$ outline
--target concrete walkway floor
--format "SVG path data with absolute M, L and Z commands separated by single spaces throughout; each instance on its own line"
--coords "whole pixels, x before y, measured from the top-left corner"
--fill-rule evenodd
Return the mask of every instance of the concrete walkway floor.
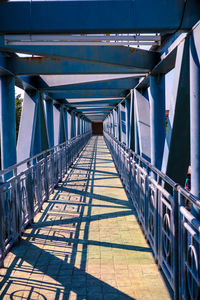
M 68 174 L 59 185 L 55 192 L 43 206 L 43 210 L 36 216 L 34 225 L 25 231 L 20 242 L 12 250 L 5 259 L 5 267 L 0 270 L 0 299 L 39 299 L 43 300 L 78 299 L 89 299 L 93 300 L 104 299 L 110 300 L 115 299 L 160 299 L 171 299 L 152 256 L 151 250 L 145 240 L 136 219 L 132 205 L 128 200 L 110 154 L 101 136 L 94 136 L 74 164 Z

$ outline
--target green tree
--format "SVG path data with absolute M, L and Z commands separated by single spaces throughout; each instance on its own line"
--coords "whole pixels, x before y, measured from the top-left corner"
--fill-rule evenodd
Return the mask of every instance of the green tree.
M 16 139 L 18 136 L 19 128 L 20 120 L 21 116 L 22 106 L 23 99 L 21 98 L 21 94 L 19 94 L 15 96 L 15 103 L 16 119 Z

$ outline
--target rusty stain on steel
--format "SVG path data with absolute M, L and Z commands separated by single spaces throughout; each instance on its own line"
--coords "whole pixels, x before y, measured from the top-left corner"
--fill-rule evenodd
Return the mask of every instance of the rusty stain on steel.
M 49 58 L 45 57 L 25 57 L 20 59 L 24 60 L 22 61 L 30 62 L 34 62 L 32 61 L 36 62 L 41 63 L 47 59 L 53 61 L 55 61 L 60 62 L 61 60 L 61 58 L 59 57 L 53 57 Z
M 129 48 L 129 53 L 132 54 L 136 52 L 138 50 L 135 48 Z

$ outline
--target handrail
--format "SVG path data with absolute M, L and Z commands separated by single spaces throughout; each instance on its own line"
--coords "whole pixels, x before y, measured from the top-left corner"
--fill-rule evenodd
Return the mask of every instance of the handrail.
M 194 204 L 200 209 L 200 199 L 195 196 L 179 184 L 174 181 L 168 176 L 154 166 L 144 158 L 137 154 L 131 149 L 129 149 L 126 145 L 119 141 L 113 136 L 110 133 L 106 132 L 105 133 L 107 134 L 117 143 L 122 147 L 129 153 L 130 153 L 136 158 L 144 164 L 152 171 L 158 175 L 160 177 L 167 183 L 171 185 L 174 189 L 181 193 L 185 197 Z
M 12 176 L 11 176 L 0 185 L 0 267 L 3 263 L 3 259 L 13 244 L 20 236 L 27 224 L 32 223 L 33 219 L 37 212 L 41 210 L 43 202 L 47 200 L 57 184 L 63 177 L 80 152 L 86 144 L 91 136 L 91 130 L 86 133 L 78 136 L 68 141 L 44 151 L 15 165 L 4 170 L 0 173 L 1 177 L 13 172 Z
M 82 135 L 77 135 L 79 136 L 73 137 L 73 138 L 62 143 L 47 149 L 41 152 L 40 153 L 30 157 L 22 161 L 7 168 L 3 170 L 0 170 L 0 177 L 8 173 L 9 173 L 15 169 L 26 163 L 30 162 L 31 160 L 36 159 L 39 157 L 40 157 L 45 154 L 50 152 L 51 151 L 56 149 L 56 148 L 64 146 L 69 144 L 75 140 Z M 87 134 L 86 132 L 85 134 Z
M 168 183 L 172 186 L 175 187 L 177 186 L 177 183 L 176 183 L 169 177 L 161 171 L 159 170 L 155 167 L 149 162 L 144 158 L 137 154 L 132 150 L 130 149 L 125 145 L 121 142 L 116 139 L 116 138 L 112 136 L 112 137 L 115 141 L 116 142 L 128 152 L 129 152 L 140 161 L 146 165 L 149 168 L 156 173 L 161 177 Z M 105 132 L 108 134 L 110 133 Z
M 200 299 L 200 230 L 199 221 L 191 208 L 193 204 L 200 209 L 200 200 L 155 167 L 149 162 L 128 148 L 109 133 L 104 130 L 104 137 L 107 145 L 110 150 L 117 169 L 121 177 L 122 182 L 132 201 L 136 211 L 138 219 L 141 225 L 152 250 L 156 261 L 161 269 L 169 284 L 174 299 L 187 299 L 196 300 Z

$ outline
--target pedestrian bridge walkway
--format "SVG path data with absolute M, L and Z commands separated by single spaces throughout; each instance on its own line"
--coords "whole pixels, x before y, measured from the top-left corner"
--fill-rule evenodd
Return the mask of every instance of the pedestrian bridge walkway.
M 135 299 L 139 300 L 150 299 L 171 299 L 162 277 L 155 263 L 150 249 L 137 222 L 132 204 L 128 199 L 117 172 L 110 153 L 104 141 L 102 136 L 93 136 L 74 163 L 61 183 L 59 183 L 49 200 L 43 204 L 42 210 L 36 215 L 33 225 L 26 229 L 19 243 L 15 245 L 5 258 L 3 267 L 0 271 L 0 299 L 45 299 L 49 300 L 68 299 L 90 299 L 94 300 L 103 299 Z

